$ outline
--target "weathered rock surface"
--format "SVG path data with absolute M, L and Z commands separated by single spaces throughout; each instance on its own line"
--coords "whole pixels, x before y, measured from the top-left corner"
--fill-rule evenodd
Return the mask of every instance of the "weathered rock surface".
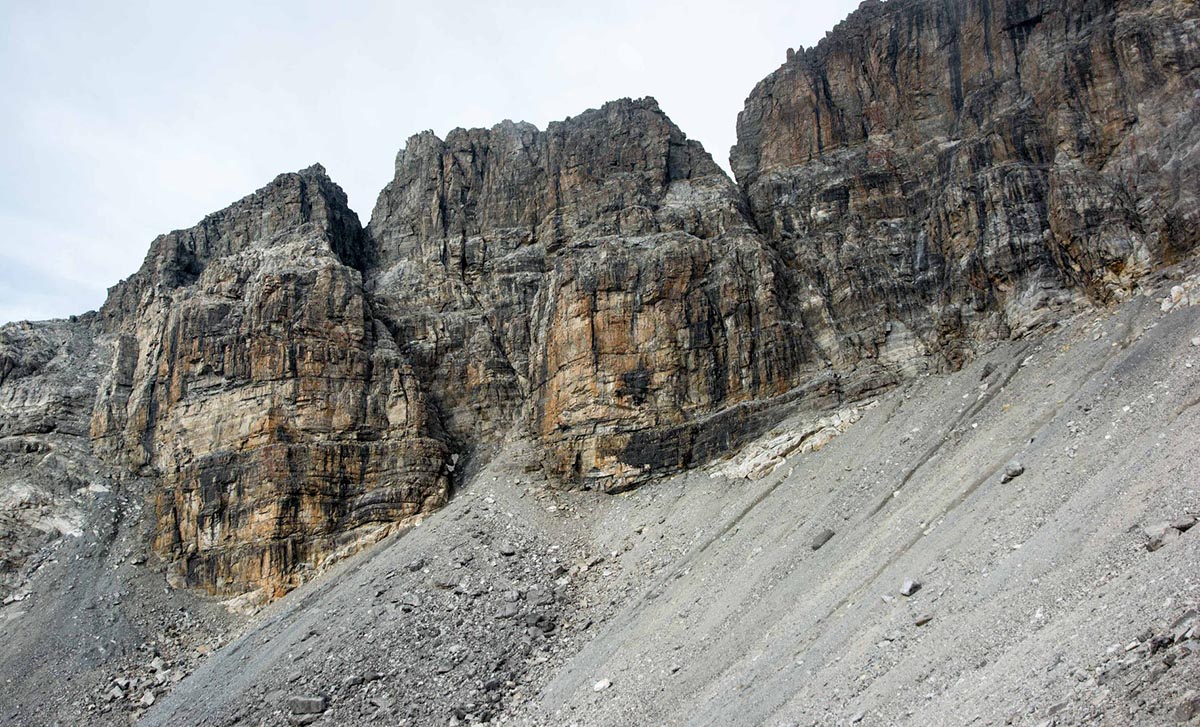
M 345 197 L 319 167 L 279 177 L 272 184 L 193 228 L 158 238 L 141 271 L 114 289 L 101 315 L 115 341 L 114 366 L 97 402 L 91 430 L 99 451 L 117 463 L 148 470 L 161 476 L 155 548 L 177 557 L 184 582 L 222 593 L 263 586 L 273 596 L 296 584 L 299 571 L 313 567 L 344 546 L 365 543 L 444 503 L 448 493 L 447 447 L 419 384 L 385 328 L 372 317 L 358 268 L 366 247 L 356 217 L 345 205 Z
M 841 369 L 874 359 L 905 372 L 927 355 L 938 368 L 956 367 L 974 339 L 1013 336 L 1055 316 L 1056 309 L 1083 296 L 1101 303 L 1124 297 L 1140 274 L 1189 254 L 1200 240 L 1200 70 L 1200 12 L 1190 0 L 1135 2 L 984 0 L 954 2 L 869 0 L 813 49 L 799 51 L 754 89 L 741 115 L 731 163 L 759 228 L 771 240 L 785 265 L 781 297 L 818 345 L 819 354 Z
M 397 157 L 396 176 L 380 197 L 368 231 L 377 249 L 369 287 L 447 417 L 447 427 L 461 439 L 486 438 L 523 417 L 547 448 L 551 469 L 566 481 L 614 490 L 702 459 L 725 447 L 744 425 L 711 423 L 701 432 L 698 420 L 733 404 L 791 389 L 796 347 L 781 315 L 773 281 L 777 262 L 744 213 L 738 191 L 697 142 L 688 141 L 651 99 L 617 101 L 541 130 L 509 121 L 487 130 L 453 130 L 444 141 L 428 133 L 413 137 Z
M 97 463 L 89 457 L 88 423 L 101 367 L 86 323 L 77 320 L 11 324 L 0 328 L 0 599 L 21 597 L 20 587 L 31 556 L 59 537 L 78 534 L 89 499 L 88 488 L 100 482 L 92 474 Z
M 541 445 L 544 467 L 559 483 L 614 492 L 711 459 L 777 423 L 780 405 L 802 399 L 827 411 L 812 430 L 780 433 L 772 451 L 735 460 L 744 478 L 764 477 L 797 448 L 815 450 L 846 429 L 871 395 L 921 371 L 955 369 L 985 340 L 1018 336 L 1059 318 L 1064 308 L 1127 298 L 1140 276 L 1190 256 L 1198 240 L 1200 167 L 1200 11 L 1182 0 L 1141 3 L 893 0 L 867 3 L 816 48 L 796 54 L 753 91 L 741 116 L 733 161 L 737 186 L 648 99 L 616 101 L 542 129 L 514 123 L 410 138 L 365 230 L 320 166 L 286 175 L 200 224 L 156 238 L 141 270 L 113 289 L 99 315 L 26 329 L 6 327 L 0 350 L 0 433 L 6 448 L 25 448 L 29 433 L 55 434 L 99 475 L 154 478 L 155 549 L 174 563 L 174 581 L 229 595 L 257 588 L 275 596 L 302 581 L 305 573 L 445 504 L 456 473 L 476 466 L 516 426 Z M 1193 299 L 1182 283 L 1170 306 Z

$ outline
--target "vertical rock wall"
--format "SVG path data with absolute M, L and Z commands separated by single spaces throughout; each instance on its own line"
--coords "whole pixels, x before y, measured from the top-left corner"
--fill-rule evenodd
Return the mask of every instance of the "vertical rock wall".
M 445 503 L 460 456 L 485 451 L 512 431 L 528 433 L 543 447 L 545 465 L 565 484 L 616 491 L 724 453 L 771 421 L 771 406 L 801 397 L 831 404 L 862 397 L 922 371 L 953 369 L 982 341 L 1024 334 L 1082 305 L 1104 305 L 1130 295 L 1140 276 L 1194 256 L 1200 219 L 1200 10 L 1186 0 L 894 0 L 865 3 L 816 48 L 797 53 L 753 90 L 739 119 L 733 182 L 648 99 L 616 101 L 540 130 L 517 123 L 410 138 L 365 230 L 320 166 L 287 175 L 194 227 L 158 237 L 139 272 L 113 289 L 101 312 L 74 321 L 0 330 L 0 451 L 19 468 L 57 446 L 80 462 L 98 455 L 112 473 L 134 472 L 156 481 L 154 547 L 173 562 L 177 581 L 219 593 L 285 591 L 326 560 L 359 547 Z

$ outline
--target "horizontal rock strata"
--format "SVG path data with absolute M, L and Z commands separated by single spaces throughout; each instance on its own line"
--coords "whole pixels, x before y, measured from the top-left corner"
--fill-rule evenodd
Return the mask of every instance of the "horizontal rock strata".
M 1188 1 L 893 0 L 866 3 L 814 49 L 799 51 L 753 90 L 739 119 L 733 181 L 649 99 L 616 101 L 542 129 L 516 123 L 409 138 L 366 230 L 320 166 L 287 175 L 197 225 L 156 238 L 140 271 L 114 288 L 100 312 L 71 321 L 7 326 L 0 333 L 0 444 L 11 456 L 3 476 L 19 502 L 70 499 L 46 483 L 31 500 L 14 487 L 42 447 L 100 460 L 107 476 L 134 474 L 155 480 L 153 547 L 173 563 L 173 580 L 219 593 L 284 592 L 329 559 L 362 546 L 445 503 L 456 475 L 516 429 L 538 442 L 545 466 L 563 485 L 618 491 L 723 454 L 777 421 L 778 404 L 802 399 L 828 409 L 847 406 L 919 372 L 956 369 L 982 340 L 1024 335 L 1080 305 L 1103 305 L 1129 296 L 1141 276 L 1194 256 L 1200 220 L 1200 10 Z

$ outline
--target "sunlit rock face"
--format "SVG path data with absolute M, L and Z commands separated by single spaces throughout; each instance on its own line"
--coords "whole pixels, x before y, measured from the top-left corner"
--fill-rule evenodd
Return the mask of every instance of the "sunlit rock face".
M 380 196 L 368 231 L 377 251 L 368 285 L 447 418 L 447 427 L 460 439 L 484 438 L 522 421 L 546 447 L 548 465 L 567 482 L 612 490 L 629 486 L 661 472 L 686 466 L 737 433 L 698 432 L 698 420 L 735 404 L 790 389 L 800 349 L 781 317 L 774 278 L 778 261 L 746 216 L 738 190 L 697 143 L 687 140 L 651 99 L 618 101 L 540 130 L 526 124 L 503 123 L 487 130 L 453 130 L 444 141 L 428 133 L 411 138 L 397 159 L 395 179 Z
M 359 268 L 366 241 L 342 193 L 318 167 L 286 176 L 192 229 L 158 238 L 141 272 L 114 289 L 102 314 L 114 340 L 113 367 L 96 403 L 91 429 L 98 450 L 114 461 L 158 475 L 154 548 L 175 560 L 177 573 L 186 583 L 222 593 L 261 588 L 274 595 L 295 585 L 306 570 L 443 504 L 448 494 L 448 447 L 420 385 L 386 329 L 371 316 Z
M 1084 297 L 1100 304 L 1123 297 L 1141 274 L 1187 255 L 1196 246 L 1200 210 L 1195 193 L 1200 179 L 1200 37 L 1197 4 L 1186 0 L 1143 2 L 980 0 L 963 2 L 897 1 L 866 2 L 814 49 L 799 51 L 755 88 L 740 115 L 732 165 L 758 226 L 784 261 L 785 298 L 795 317 L 817 330 L 822 353 L 840 367 L 866 356 L 905 358 L 926 353 L 952 366 L 975 339 L 1016 334 L 1053 317 L 1062 304 Z

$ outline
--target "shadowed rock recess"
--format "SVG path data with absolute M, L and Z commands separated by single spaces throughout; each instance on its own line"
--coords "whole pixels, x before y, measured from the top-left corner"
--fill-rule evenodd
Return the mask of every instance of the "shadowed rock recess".
M 815 48 L 797 52 L 753 90 L 740 117 L 732 161 L 736 184 L 649 99 L 616 101 L 540 130 L 523 122 L 410 137 L 365 229 L 321 166 L 286 175 L 196 226 L 156 238 L 140 270 L 112 289 L 101 311 L 68 321 L 11 324 L 0 330 L 0 433 L 5 481 L 23 483 L 32 453 L 56 453 L 59 471 L 85 459 L 106 477 L 152 480 L 153 549 L 171 563 L 172 582 L 222 594 L 287 592 L 314 570 L 442 507 L 466 465 L 477 467 L 513 431 L 533 439 L 546 472 L 565 487 L 620 491 L 725 454 L 778 419 L 781 404 L 802 400 L 826 409 L 857 401 L 924 371 L 955 371 L 981 342 L 1023 336 L 1083 306 L 1106 306 L 1130 297 L 1142 276 L 1192 256 L 1200 237 L 1200 12 L 1191 0 L 1140 2 L 984 0 L 867 2 Z M 71 527 L 18 516 L 6 524 L 5 573 L 17 572 L 46 532 Z M 69 498 L 70 481 L 42 471 L 47 502 Z

